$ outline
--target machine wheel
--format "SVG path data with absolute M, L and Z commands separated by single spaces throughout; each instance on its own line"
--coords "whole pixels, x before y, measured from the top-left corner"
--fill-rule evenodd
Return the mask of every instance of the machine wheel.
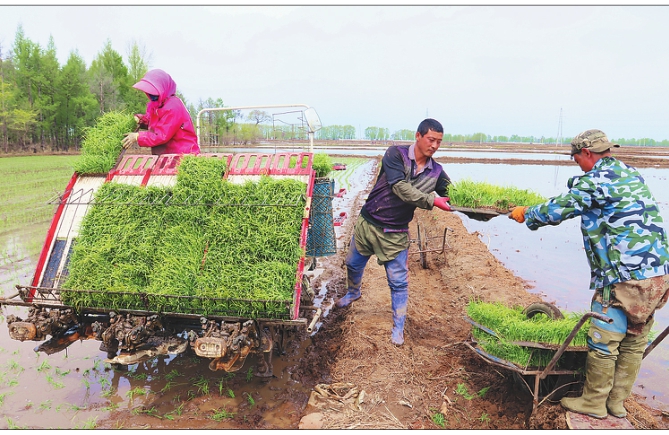
M 417 234 L 418 232 L 417 240 L 419 252 L 420 260 L 420 264 L 423 269 L 428 269 L 427 260 L 427 252 L 423 252 L 427 250 L 427 242 L 426 231 L 424 234 L 419 221 L 417 224 Z
M 554 305 L 549 303 L 543 302 L 537 302 L 539 303 L 534 303 L 525 308 L 523 312 L 529 320 L 538 314 L 543 314 L 550 318 L 554 320 L 563 319 L 564 317 L 560 310 Z

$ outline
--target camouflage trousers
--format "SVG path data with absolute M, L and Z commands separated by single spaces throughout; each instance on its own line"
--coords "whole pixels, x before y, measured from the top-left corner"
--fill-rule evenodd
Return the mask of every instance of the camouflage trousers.
M 624 313 L 627 319 L 627 333 L 631 335 L 640 335 L 648 322 L 652 320 L 655 311 L 663 307 L 669 298 L 669 275 L 665 275 L 641 280 L 630 280 L 612 285 L 610 307 L 621 309 Z M 597 290 L 592 300 L 602 305 L 602 290 Z

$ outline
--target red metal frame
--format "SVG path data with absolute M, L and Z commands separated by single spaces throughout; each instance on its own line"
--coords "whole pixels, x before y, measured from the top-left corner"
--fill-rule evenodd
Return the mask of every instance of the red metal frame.
M 75 172 L 71 178 L 67 186 L 55 213 L 47 233 L 46 239 L 39 257 L 32 282 L 32 286 L 37 287 L 51 248 L 56 231 L 66 203 L 70 195 L 79 175 Z M 32 299 L 35 293 L 35 289 L 34 288 L 30 290 L 29 296 L 26 300 L 26 302 L 32 302 Z

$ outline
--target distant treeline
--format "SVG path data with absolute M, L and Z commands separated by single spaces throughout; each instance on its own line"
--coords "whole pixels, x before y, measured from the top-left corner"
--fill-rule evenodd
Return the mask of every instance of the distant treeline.
M 146 96 L 131 87 L 149 70 L 146 50 L 134 41 L 130 44 L 125 58 L 112 48 L 111 40 L 107 40 L 101 50 L 88 66 L 77 50 L 71 51 L 65 66 L 58 63 L 55 41 L 51 37 L 45 48 L 29 39 L 19 24 L 11 50 L 7 51 L 0 45 L 0 149 L 5 153 L 78 151 L 86 128 L 94 125 L 102 114 L 112 111 L 127 111 L 131 113 L 142 113 L 146 106 Z M 205 112 L 201 118 L 200 133 L 202 144 L 227 145 L 256 143 L 262 140 L 300 140 L 308 138 L 303 122 L 289 125 L 273 122 L 273 116 L 267 112 L 255 110 L 243 116 L 239 111 Z M 443 142 L 557 143 L 556 138 L 525 136 L 493 136 L 480 133 L 465 135 L 445 133 Z M 407 129 L 391 132 L 386 128 L 372 126 L 361 132 L 362 138 L 373 141 L 414 140 L 415 130 Z M 356 129 L 351 125 L 329 125 L 316 132 L 315 138 L 323 140 L 347 140 L 359 138 Z M 176 93 L 184 102 L 194 120 L 199 111 L 206 108 L 225 107 L 222 98 L 200 100 L 195 103 L 189 102 L 182 94 Z M 616 141 L 626 145 L 669 146 L 669 139 L 659 142 L 649 138 L 635 139 L 620 138 Z M 571 138 L 565 138 L 560 142 L 568 143 Z

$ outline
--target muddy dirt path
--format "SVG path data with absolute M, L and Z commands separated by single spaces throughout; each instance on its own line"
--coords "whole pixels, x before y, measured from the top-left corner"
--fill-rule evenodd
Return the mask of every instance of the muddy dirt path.
M 448 228 L 448 246 L 443 254 L 428 253 L 428 269 L 422 269 L 418 254 L 410 257 L 410 293 L 404 346 L 398 348 L 390 343 L 391 318 L 390 297 L 383 267 L 372 260 L 367 265 L 362 290 L 363 297 L 346 309 L 334 311 L 323 330 L 313 338 L 307 357 L 322 369 L 320 383 L 348 383 L 365 392 L 363 404 L 312 401 L 304 411 L 301 427 L 336 429 L 350 428 L 367 429 L 390 428 L 414 429 L 423 428 L 474 429 L 566 429 L 565 413 L 557 400 L 544 402 L 532 415 L 532 396 L 527 388 L 508 371 L 491 366 L 463 344 L 470 334 L 470 325 L 464 320 L 465 306 L 472 297 L 483 301 L 525 306 L 540 299 L 526 290 L 526 285 L 502 265 L 479 239 L 477 234 L 469 234 L 458 216 L 436 210 L 432 211 L 418 210 L 411 227 L 413 240 L 417 221 L 428 230 L 428 235 L 438 237 Z M 646 407 L 633 397 L 626 402 L 630 421 L 638 428 L 669 428 L 669 419 L 660 412 Z M 330 286 L 339 297 L 346 292 L 343 257 L 329 258 Z

